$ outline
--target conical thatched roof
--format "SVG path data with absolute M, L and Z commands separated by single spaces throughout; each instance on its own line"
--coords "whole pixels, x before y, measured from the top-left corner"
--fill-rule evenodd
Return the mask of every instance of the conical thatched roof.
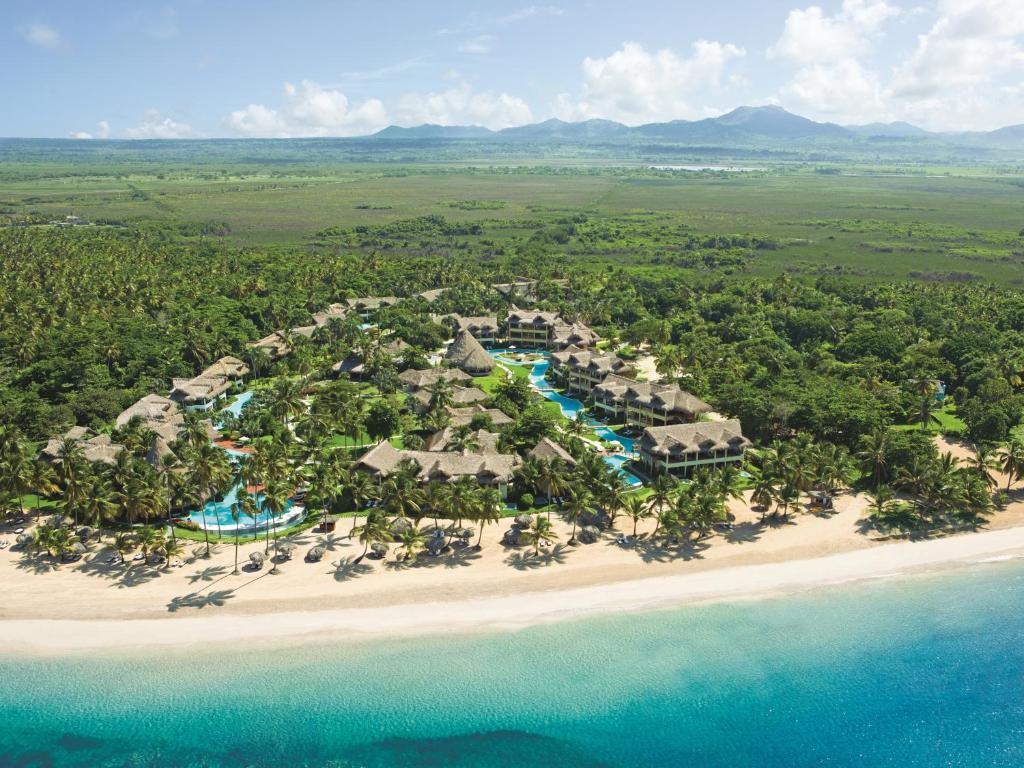
M 495 362 L 472 334 L 466 330 L 462 330 L 457 336 L 446 352 L 446 359 L 451 363 L 458 366 L 468 373 L 489 373 L 495 366 Z

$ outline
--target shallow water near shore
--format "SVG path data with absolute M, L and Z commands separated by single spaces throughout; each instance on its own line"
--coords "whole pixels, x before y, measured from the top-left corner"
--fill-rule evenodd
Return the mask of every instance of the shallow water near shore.
M 1024 562 L 988 563 L 938 574 L 835 587 L 790 597 L 571 621 L 505 633 L 260 648 L 133 652 L 108 657 L 22 658 L 0 658 L 0 766 L 560 766 L 1017 766 L 1024 765 Z

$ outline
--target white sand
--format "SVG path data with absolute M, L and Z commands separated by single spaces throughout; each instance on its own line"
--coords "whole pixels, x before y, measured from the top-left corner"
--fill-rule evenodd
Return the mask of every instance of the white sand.
M 0 622 L 0 645 L 10 652 L 52 653 L 144 647 L 288 640 L 320 636 L 343 639 L 509 629 L 615 611 L 638 611 L 712 601 L 752 598 L 858 580 L 888 577 L 910 572 L 1024 556 L 1024 526 L 913 543 L 901 542 L 814 558 L 729 567 L 538 592 L 511 593 L 487 598 L 430 601 L 371 607 L 195 616 L 176 615 L 174 619 L 12 619 Z

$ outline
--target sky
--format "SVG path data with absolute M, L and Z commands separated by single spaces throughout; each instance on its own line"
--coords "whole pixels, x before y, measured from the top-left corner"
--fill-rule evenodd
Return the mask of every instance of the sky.
M 0 34 L 0 136 L 103 138 L 271 137 L 367 135 L 388 125 L 448 124 L 482 125 L 495 129 L 558 117 L 565 120 L 604 118 L 630 124 L 716 116 L 741 105 L 776 104 L 813 119 L 849 124 L 904 120 L 932 130 L 987 130 L 1024 122 L 1024 0 L 650 0 L 552 0 L 551 4 L 522 2 L 262 0 L 90 0 L 3 0 Z

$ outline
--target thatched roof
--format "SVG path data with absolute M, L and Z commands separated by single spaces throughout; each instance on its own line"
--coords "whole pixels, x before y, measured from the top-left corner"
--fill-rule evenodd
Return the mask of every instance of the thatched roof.
M 436 289 L 432 289 L 421 292 L 417 295 L 425 300 L 430 304 L 440 298 L 448 288 L 437 288 Z
M 290 328 L 290 334 L 297 336 L 301 336 L 307 338 L 311 338 L 318 327 L 317 325 L 310 325 L 306 326 L 301 326 Z
M 229 356 L 223 356 L 201 372 L 199 376 L 222 376 L 231 379 L 238 379 L 243 377 L 250 372 L 249 367 L 241 360 L 235 357 Z
M 453 383 L 467 382 L 471 379 L 469 375 L 460 370 L 452 368 L 431 368 L 427 369 L 409 369 L 402 372 L 399 376 L 400 381 L 407 387 L 414 390 L 434 386 L 439 380 L 446 380 Z
M 366 311 L 392 305 L 401 300 L 397 297 L 393 296 L 385 296 L 381 297 L 369 297 L 351 298 L 344 300 L 349 308 L 359 311 Z
M 459 367 L 468 373 L 475 374 L 487 374 L 495 367 L 495 362 L 486 351 L 469 331 L 464 330 L 459 332 L 456 338 L 448 348 L 445 357 L 448 362 Z
M 424 446 L 427 451 L 435 452 L 448 450 L 450 446 L 454 443 L 456 430 L 452 427 L 447 427 L 431 435 L 426 441 Z M 497 453 L 497 443 L 500 436 L 496 433 L 479 428 L 474 434 L 479 448 L 472 453 Z
M 202 374 L 191 379 L 172 379 L 172 389 L 170 393 L 170 399 L 180 403 L 191 404 L 212 400 L 222 395 L 232 387 L 232 380 L 222 375 L 215 375 L 207 376 Z
M 574 351 L 566 357 L 559 357 L 560 363 L 571 370 L 586 372 L 589 376 L 602 378 L 610 374 L 619 374 L 631 370 L 631 365 L 612 353 L 601 353 L 590 350 L 583 350 L 573 346 Z
M 724 420 L 718 421 L 645 428 L 639 442 L 640 450 L 661 457 L 679 457 L 700 452 L 708 452 L 732 448 L 741 449 L 750 445 L 750 441 L 742 434 L 741 426 L 738 420 Z
M 369 451 L 356 463 L 356 467 L 376 475 L 387 476 L 405 459 L 411 459 L 420 467 L 419 482 L 427 482 L 431 480 L 450 481 L 459 477 L 470 476 L 483 483 L 496 482 L 508 482 L 518 461 L 515 455 L 493 453 L 481 454 L 465 454 L 445 452 L 397 450 L 385 440 Z
M 331 305 L 313 314 L 312 319 L 317 326 L 323 326 L 329 323 L 333 319 L 342 319 L 349 313 L 349 309 L 346 305 L 338 303 L 332 303 Z
M 156 394 L 148 394 L 141 398 L 118 415 L 115 421 L 116 426 L 121 427 L 126 426 L 133 418 L 140 417 L 148 426 L 172 423 L 181 423 L 183 417 L 177 403 L 170 399 Z
M 557 458 L 572 466 L 576 465 L 576 461 L 569 452 L 556 442 L 544 436 L 538 443 L 527 455 L 534 458 L 543 459 Z
M 59 459 L 60 445 L 64 438 L 78 443 L 83 450 L 84 458 L 90 462 L 107 464 L 112 465 L 116 463 L 117 457 L 124 449 L 123 445 L 113 442 L 109 434 L 101 434 L 86 438 L 90 433 L 88 429 L 76 426 L 68 430 L 63 436 L 49 440 L 40 452 L 39 457 L 44 460 L 54 462 Z
M 496 317 L 492 316 L 466 316 L 454 315 L 452 319 L 452 323 L 456 332 L 467 331 L 471 333 L 476 337 L 492 337 L 500 334 L 501 326 Z
M 627 403 L 632 406 L 655 410 L 679 415 L 689 419 L 693 419 L 702 414 L 712 412 L 712 407 L 695 396 L 681 389 L 676 384 L 658 384 L 646 382 L 636 382 L 627 389 L 624 396 Z
M 464 406 L 482 402 L 489 397 L 484 391 L 474 387 L 460 387 L 456 386 L 452 388 L 452 406 Z M 422 389 L 415 392 L 412 396 L 416 401 L 419 407 L 424 408 L 428 408 L 433 393 L 427 389 Z
M 276 331 L 255 342 L 250 343 L 248 347 L 258 348 L 262 349 L 273 361 L 289 354 L 292 350 L 291 344 L 282 332 Z
M 523 325 L 533 325 L 539 327 L 547 327 L 564 324 L 564 322 L 556 312 L 549 312 L 514 309 L 508 313 L 507 322 Z
M 551 342 L 560 347 L 564 347 L 572 345 L 579 347 L 592 346 L 596 345 L 600 338 L 598 334 L 587 326 L 581 323 L 573 323 L 569 324 L 557 324 L 553 327 Z
M 483 414 L 488 416 L 494 426 L 498 427 L 513 423 L 513 419 L 499 409 L 489 409 L 479 405 L 466 408 L 456 408 L 450 407 L 446 409 L 449 415 L 451 426 L 460 426 L 469 424 L 477 416 Z

